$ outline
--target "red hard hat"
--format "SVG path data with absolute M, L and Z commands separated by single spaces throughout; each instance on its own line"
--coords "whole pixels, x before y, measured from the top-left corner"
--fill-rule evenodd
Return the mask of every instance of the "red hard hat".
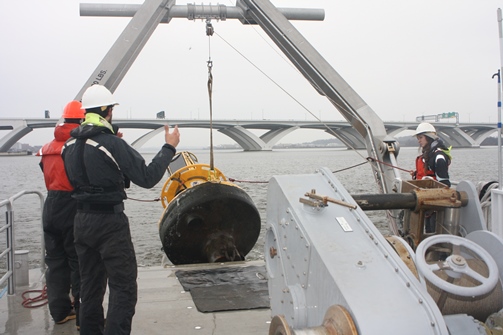
M 75 100 L 70 102 L 65 106 L 63 114 L 63 118 L 68 119 L 81 119 L 85 118 L 85 111 L 86 110 L 82 109 L 82 106 L 81 102 Z

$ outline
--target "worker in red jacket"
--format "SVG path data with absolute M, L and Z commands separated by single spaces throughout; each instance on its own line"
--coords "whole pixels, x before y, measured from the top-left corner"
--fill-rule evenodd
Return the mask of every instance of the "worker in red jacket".
M 78 127 L 85 117 L 80 101 L 71 101 L 66 106 L 63 113 L 64 123 L 56 125 L 54 132 L 54 139 L 43 146 L 36 155 L 41 156 L 40 166 L 43 172 L 46 187 L 48 191 L 43 211 L 43 224 L 45 247 L 45 261 L 48 268 L 46 272 L 46 280 L 49 310 L 56 324 L 61 324 L 76 318 L 76 324 L 79 329 L 79 321 L 78 317 L 80 289 L 80 280 L 78 260 L 74 244 L 74 218 L 77 211 L 77 202 L 71 196 L 73 189 L 66 175 L 63 161 L 61 155 L 61 150 L 66 141 L 70 138 L 70 131 Z M 73 303 L 70 297 L 70 291 L 73 297 Z

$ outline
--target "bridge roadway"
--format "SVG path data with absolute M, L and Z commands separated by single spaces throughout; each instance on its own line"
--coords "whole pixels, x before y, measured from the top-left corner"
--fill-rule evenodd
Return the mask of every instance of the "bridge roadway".
M 286 135 L 298 129 L 316 129 L 327 132 L 340 140 L 350 148 L 365 149 L 364 139 L 345 121 L 322 121 L 324 122 L 285 120 L 213 120 L 212 127 L 222 133 L 230 137 L 246 151 L 272 150 L 273 146 Z M 447 144 L 456 147 L 479 147 L 483 140 L 497 131 L 497 123 L 434 123 L 437 132 Z M 163 131 L 163 124 L 177 125 L 181 128 L 210 128 L 210 120 L 170 119 L 114 119 L 113 123 L 122 128 L 147 129 L 148 131 L 133 142 L 132 146 L 138 149 L 154 136 Z M 40 128 L 50 128 L 55 126 L 59 119 L 12 119 L 0 119 L 0 130 L 3 130 L 2 134 L 8 131 L 0 140 L 0 152 L 6 152 L 18 141 L 33 130 Z M 393 137 L 406 130 L 415 130 L 419 122 L 385 122 L 385 127 L 388 134 Z M 260 137 L 250 131 L 250 129 L 266 130 Z

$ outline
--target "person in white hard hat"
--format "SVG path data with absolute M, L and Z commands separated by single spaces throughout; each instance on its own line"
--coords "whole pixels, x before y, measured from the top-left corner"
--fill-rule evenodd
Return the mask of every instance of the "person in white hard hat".
M 450 152 L 452 147 L 447 148 L 441 138 L 437 135 L 435 127 L 429 123 L 424 122 L 418 125 L 414 136 L 416 136 L 422 152 L 416 159 L 416 169 L 412 174 L 413 179 L 419 180 L 429 178 L 439 181 L 449 187 L 451 186 L 448 170 L 452 157 Z M 436 219 L 434 210 L 426 213 L 425 229 L 426 233 L 432 233 L 435 229 L 435 223 Z
M 443 140 L 437 136 L 436 129 L 429 123 L 420 123 L 417 128 L 415 133 L 422 152 L 416 159 L 416 170 L 413 175 L 413 179 L 422 179 L 426 177 L 432 178 L 450 187 L 451 185 L 449 178 L 448 168 L 452 158 L 450 153 L 451 147 L 447 148 L 443 142 Z
M 71 132 L 72 138 L 65 143 L 62 153 L 68 178 L 74 189 L 73 197 L 77 200 L 77 211 L 74 224 L 75 247 L 78 255 L 81 275 L 80 335 L 111 334 L 130 334 L 137 298 L 137 266 L 135 253 L 131 238 L 128 218 L 124 213 L 123 200 L 128 199 L 125 191 L 127 179 L 141 187 L 150 188 L 156 185 L 163 176 L 176 151 L 180 136 L 177 125 L 171 133 L 169 126 L 165 125 L 165 143 L 150 164 L 146 165 L 144 158 L 116 134 L 111 122 L 114 106 L 118 105 L 112 94 L 105 86 L 93 85 L 84 92 L 82 99 L 82 106 L 86 111 L 86 118 L 82 125 Z M 109 297 L 108 310 L 105 323 L 103 303 L 108 279 Z

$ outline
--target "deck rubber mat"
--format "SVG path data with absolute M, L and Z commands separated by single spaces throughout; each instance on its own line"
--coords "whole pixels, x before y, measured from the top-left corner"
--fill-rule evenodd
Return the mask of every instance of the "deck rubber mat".
M 175 273 L 185 291 L 189 291 L 196 307 L 201 312 L 211 312 L 235 310 L 246 310 L 270 307 L 265 266 L 249 266 L 247 267 L 224 267 L 212 269 L 198 270 L 178 270 Z

